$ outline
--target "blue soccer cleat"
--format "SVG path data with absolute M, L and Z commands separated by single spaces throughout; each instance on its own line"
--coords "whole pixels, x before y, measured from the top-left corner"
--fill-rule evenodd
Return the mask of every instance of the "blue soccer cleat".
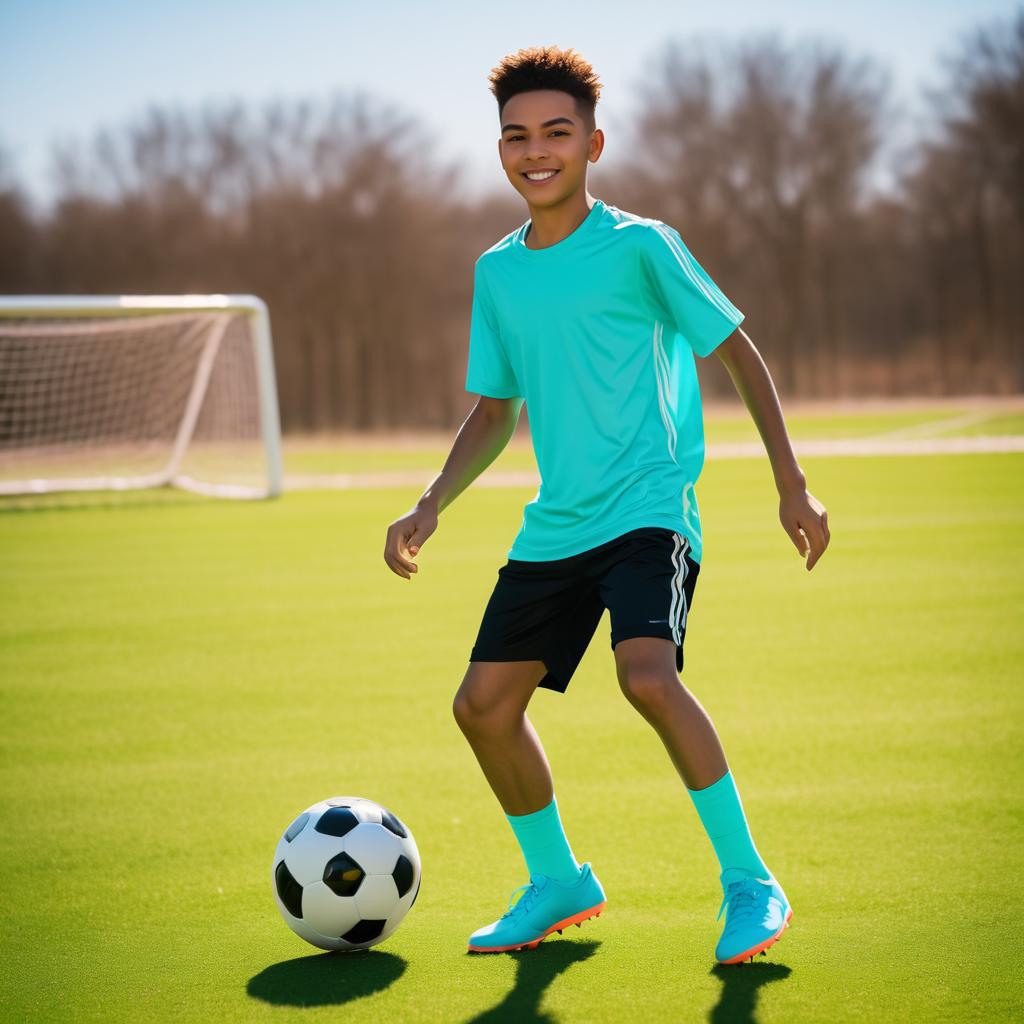
M 474 932 L 469 938 L 468 950 L 475 952 L 497 952 L 536 947 L 550 933 L 562 930 L 574 924 L 578 927 L 586 919 L 599 916 L 606 902 L 602 886 L 592 871 L 590 861 L 581 865 L 579 880 L 566 884 L 545 875 L 531 875 L 531 881 L 513 892 L 508 910 L 500 919 Z
M 724 895 L 718 916 L 728 907 L 724 929 L 715 951 L 717 961 L 722 964 L 736 964 L 765 951 L 780 938 L 793 914 L 784 891 L 772 875 L 762 879 L 743 869 L 729 867 L 720 874 Z

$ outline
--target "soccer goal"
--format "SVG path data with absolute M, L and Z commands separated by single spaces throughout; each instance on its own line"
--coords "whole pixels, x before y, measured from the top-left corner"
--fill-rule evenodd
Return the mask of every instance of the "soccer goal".
M 175 295 L 167 296 L 0 296 L 0 495 L 174 487 L 216 497 L 257 498 L 278 495 L 282 488 L 280 429 L 269 318 L 265 302 L 252 295 Z

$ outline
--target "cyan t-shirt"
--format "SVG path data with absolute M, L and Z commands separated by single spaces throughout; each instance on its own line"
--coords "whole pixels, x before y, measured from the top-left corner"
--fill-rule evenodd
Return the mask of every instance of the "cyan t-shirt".
M 664 526 L 689 538 L 693 560 L 702 561 L 701 528 L 695 486 L 704 462 L 703 415 L 694 355 L 707 356 L 745 319 L 688 251 L 677 231 L 663 222 L 628 213 L 597 199 L 581 225 L 555 245 L 536 250 L 525 247 L 529 220 L 484 252 L 475 264 L 466 391 L 486 396 L 525 399 L 541 485 L 525 508 L 523 522 L 507 557 L 535 562 L 572 556 L 643 526 Z

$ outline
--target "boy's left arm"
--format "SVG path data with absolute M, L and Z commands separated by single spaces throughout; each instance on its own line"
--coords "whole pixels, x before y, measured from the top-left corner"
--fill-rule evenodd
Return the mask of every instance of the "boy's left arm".
M 792 448 L 773 381 L 759 352 L 741 328 L 737 327 L 733 334 L 715 349 L 757 426 L 770 459 L 780 500 L 779 516 L 784 529 L 793 541 L 799 553 L 807 558 L 806 569 L 810 570 L 825 551 L 830 537 L 826 511 L 823 505 L 806 490 L 806 481 Z

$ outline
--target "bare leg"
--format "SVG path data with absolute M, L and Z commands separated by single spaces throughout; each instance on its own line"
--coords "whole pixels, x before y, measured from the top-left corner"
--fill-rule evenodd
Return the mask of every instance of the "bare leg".
M 720 779 L 729 768 L 714 724 L 698 700 L 683 684 L 675 667 L 675 645 L 669 640 L 651 636 L 620 641 L 614 649 L 619 683 L 626 697 L 658 733 L 685 785 L 692 790 L 705 788 Z
M 529 701 L 547 671 L 542 661 L 523 661 L 519 662 L 471 662 L 453 703 L 454 716 L 471 746 L 485 776 L 506 814 L 525 815 L 547 806 L 553 800 L 553 783 L 549 765 L 539 737 L 525 713 Z

